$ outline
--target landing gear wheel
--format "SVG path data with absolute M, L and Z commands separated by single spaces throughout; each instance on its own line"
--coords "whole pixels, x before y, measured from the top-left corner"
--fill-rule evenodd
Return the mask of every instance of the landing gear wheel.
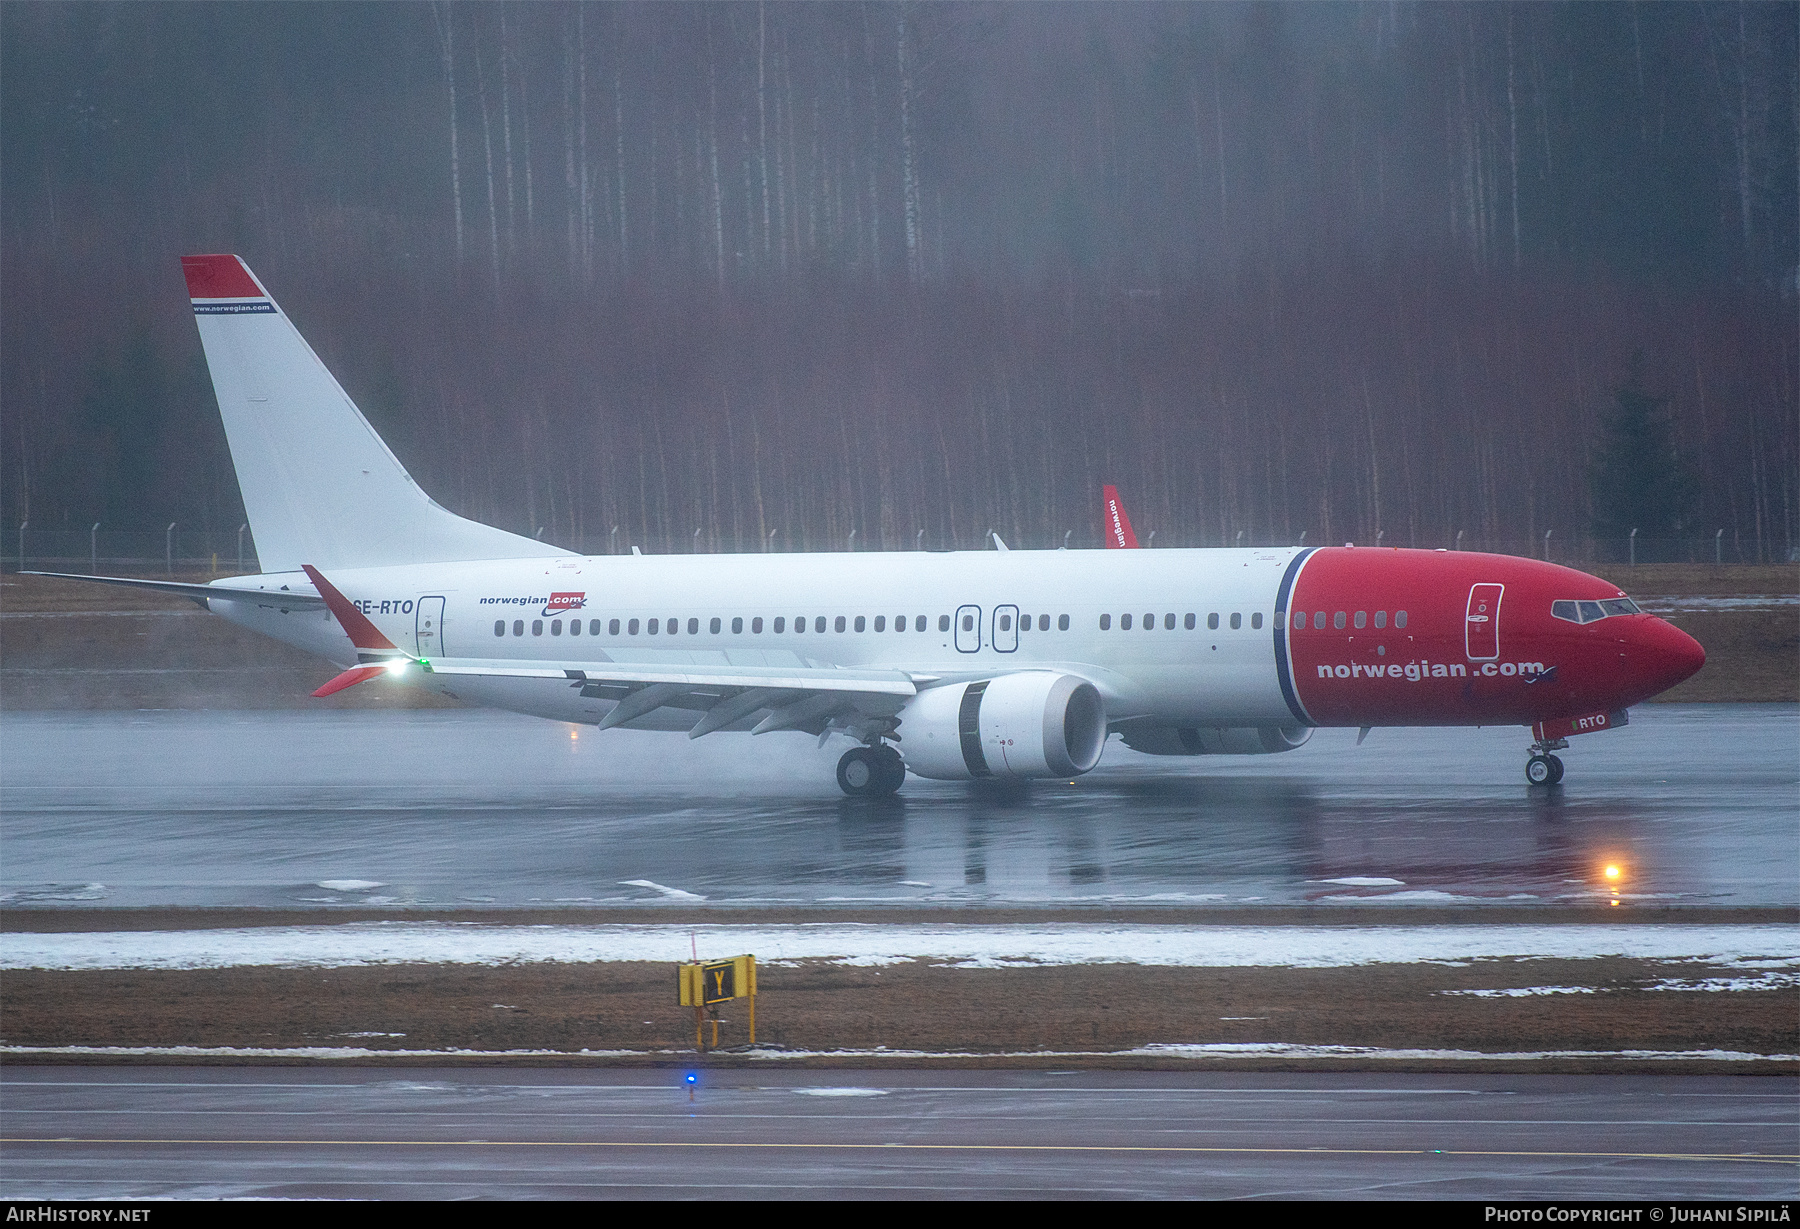
M 872 749 L 882 766 L 883 794 L 893 794 L 904 784 L 906 773 L 906 766 L 898 751 L 889 746 L 882 744 Z
M 893 794 L 903 784 L 905 769 L 898 753 L 885 746 L 873 747 L 855 747 L 844 753 L 837 766 L 837 781 L 844 793 L 853 797 L 878 797 Z
M 1548 784 L 1554 785 L 1560 783 L 1564 774 L 1564 765 L 1560 758 L 1554 755 L 1546 756 L 1551 766 L 1551 776 Z
M 1542 754 L 1533 754 L 1528 760 L 1525 772 L 1528 783 L 1535 785 L 1551 785 L 1560 780 L 1562 765 L 1556 757 Z

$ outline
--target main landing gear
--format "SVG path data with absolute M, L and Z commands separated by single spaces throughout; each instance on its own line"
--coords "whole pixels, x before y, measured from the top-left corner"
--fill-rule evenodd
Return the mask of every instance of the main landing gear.
M 1564 763 L 1551 752 L 1568 747 L 1567 738 L 1532 743 L 1525 773 L 1528 783 L 1535 785 L 1556 785 L 1564 778 Z
M 872 746 L 861 746 L 850 749 L 841 757 L 837 767 L 837 781 L 844 793 L 853 797 L 882 797 L 894 794 L 903 784 L 906 773 L 905 764 L 897 751 L 882 742 Z

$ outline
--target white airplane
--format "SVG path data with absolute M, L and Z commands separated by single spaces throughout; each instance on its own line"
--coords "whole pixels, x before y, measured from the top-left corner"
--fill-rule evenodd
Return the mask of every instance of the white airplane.
M 233 254 L 184 257 L 182 263 L 263 573 L 204 584 L 82 577 L 188 595 L 231 621 L 329 659 L 344 669 L 318 696 L 382 675 L 462 700 L 566 722 L 703 734 L 792 730 L 853 740 L 837 766 L 838 785 L 850 795 L 888 795 L 911 773 L 934 779 L 1075 777 L 1098 764 L 1110 731 L 1135 750 L 1162 755 L 1283 753 L 1305 744 L 1315 726 L 1530 725 L 1529 782 L 1554 785 L 1568 736 L 1623 724 L 1626 708 L 1692 675 L 1705 660 L 1700 645 L 1599 578 L 1529 559 L 1475 553 L 1366 548 L 1049 551 L 994 551 L 586 557 L 457 516 L 434 503 L 414 482 L 248 267 Z M 1137 546 L 1115 491 L 1108 490 L 1109 546 Z

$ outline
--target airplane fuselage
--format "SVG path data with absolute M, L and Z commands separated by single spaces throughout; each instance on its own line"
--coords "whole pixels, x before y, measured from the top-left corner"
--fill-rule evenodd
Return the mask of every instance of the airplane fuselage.
M 395 645 L 422 659 L 557 662 L 575 670 L 602 665 L 895 670 L 933 684 L 1036 669 L 1085 678 L 1101 693 L 1109 723 L 1206 728 L 1525 724 L 1604 716 L 1664 690 L 1697 667 L 1697 645 L 1660 619 L 1634 612 L 1581 623 L 1553 616 L 1553 603 L 1623 599 L 1617 587 L 1569 568 L 1513 557 L 1473 553 L 1363 548 L 562 557 L 341 570 L 332 581 Z M 611 710 L 612 701 L 520 678 L 437 677 L 422 672 L 419 682 L 464 699 L 560 720 L 594 723 Z M 348 665 L 357 651 L 329 613 L 215 600 L 213 608 L 234 621 Z M 685 729 L 693 714 L 659 709 L 624 724 Z M 258 577 L 258 584 L 312 592 L 304 575 Z

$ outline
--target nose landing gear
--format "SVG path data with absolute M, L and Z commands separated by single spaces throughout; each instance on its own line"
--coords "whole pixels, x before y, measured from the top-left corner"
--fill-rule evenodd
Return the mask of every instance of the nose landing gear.
M 903 760 L 897 751 L 883 742 L 872 746 L 861 746 L 850 749 L 841 757 L 837 767 L 837 781 L 844 793 L 853 797 L 882 797 L 894 794 L 904 782 L 906 770 Z
M 1528 783 L 1534 785 L 1557 785 L 1564 777 L 1564 763 L 1552 752 L 1567 748 L 1568 744 L 1566 737 L 1552 740 L 1545 740 L 1533 743 L 1529 749 L 1531 753 L 1526 766 L 1525 773 Z

